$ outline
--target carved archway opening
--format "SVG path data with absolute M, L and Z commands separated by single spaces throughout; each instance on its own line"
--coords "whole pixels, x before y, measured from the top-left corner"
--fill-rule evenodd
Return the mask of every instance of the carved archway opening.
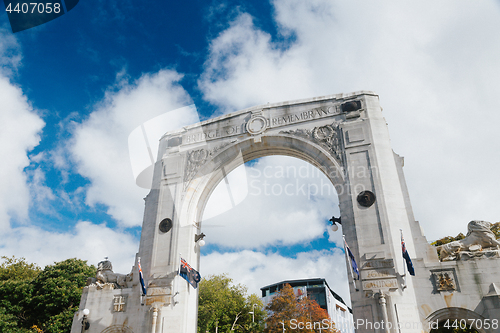
M 201 183 L 192 191 L 188 189 L 187 194 L 201 192 L 197 189 L 204 189 L 198 198 L 198 202 L 193 201 L 190 207 L 197 207 L 199 211 L 195 221 L 203 222 L 200 229 L 209 236 L 207 239 L 209 243 L 211 236 L 204 227 L 203 214 L 212 195 L 219 185 L 224 186 L 224 177 L 228 177 L 235 169 L 245 163 L 265 157 L 290 157 L 305 162 L 299 165 L 307 165 L 316 175 L 321 174 L 324 184 L 328 182 L 331 190 L 325 193 L 332 193 L 332 206 L 337 204 L 336 199 L 338 195 L 334 185 L 343 186 L 343 176 L 342 169 L 336 160 L 330 156 L 320 147 L 315 147 L 310 143 L 306 143 L 301 139 L 291 138 L 285 135 L 281 137 L 263 137 L 261 143 L 254 144 L 252 138 L 238 144 L 227 146 L 225 150 L 221 150 L 220 154 L 231 157 L 224 160 L 218 160 L 220 155 L 215 155 L 212 161 L 207 161 L 206 168 L 201 168 L 193 179 Z M 321 214 L 322 218 L 317 220 L 317 226 L 321 222 L 324 226 L 320 236 L 326 240 L 329 236 L 324 236 L 326 222 L 332 215 L 323 220 L 324 215 Z M 211 229 L 212 233 L 221 231 L 221 229 Z M 274 140 L 274 144 L 269 147 L 269 140 Z M 276 145 L 276 141 L 283 142 L 280 146 Z M 231 272 L 231 268 L 227 271 L 220 271 L 219 273 Z M 351 298 L 348 296 L 342 295 L 346 300 Z M 206 255 L 202 249 L 200 255 Z M 329 208 L 327 213 L 333 214 Z M 331 242 L 331 248 L 336 246 Z M 191 183 L 188 188 L 193 188 Z M 345 290 L 348 286 L 346 281 Z M 315 150 L 313 155 L 311 150 Z M 307 178 L 302 180 L 307 182 Z
M 346 195 L 348 191 L 344 184 L 344 171 L 339 161 L 328 151 L 323 147 L 302 138 L 285 134 L 279 135 L 262 136 L 259 143 L 255 143 L 253 137 L 222 149 L 223 154 L 217 154 L 200 169 L 191 181 L 186 192 L 186 205 L 182 208 L 185 214 L 186 221 L 201 221 L 208 200 L 218 184 L 228 174 L 243 163 L 262 157 L 277 155 L 294 157 L 307 162 L 317 168 L 331 181 L 339 196 Z M 190 211 L 192 215 L 187 215 Z

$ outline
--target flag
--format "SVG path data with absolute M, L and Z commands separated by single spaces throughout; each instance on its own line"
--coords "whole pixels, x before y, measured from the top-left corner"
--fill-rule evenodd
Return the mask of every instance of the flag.
M 181 258 L 181 265 L 179 271 L 179 275 L 185 279 L 187 281 L 195 288 L 197 288 L 199 281 L 200 283 L 201 277 L 199 273 L 199 272 L 192 268 L 185 260 Z
M 357 277 L 358 281 L 360 279 L 360 275 L 358 267 L 353 254 L 350 249 L 345 240 L 344 238 L 344 240 L 345 248 L 348 254 L 351 264 L 353 272 L 357 273 Z
M 401 238 L 402 254 L 404 259 L 406 263 L 407 268 L 410 275 L 415 276 L 415 273 L 413 265 L 407 250 L 406 247 L 403 236 L 402 231 L 401 232 Z
M 144 281 L 143 274 L 140 262 L 140 258 L 138 258 L 138 262 L 139 278 L 141 286 L 141 291 L 143 296 L 144 296 L 148 293 L 147 292 Z

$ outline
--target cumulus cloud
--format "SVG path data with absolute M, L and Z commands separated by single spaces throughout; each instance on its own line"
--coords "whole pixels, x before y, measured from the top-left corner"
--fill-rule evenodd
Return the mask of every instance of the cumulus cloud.
M 260 296 L 260 288 L 275 283 L 286 280 L 313 278 L 325 278 L 332 289 L 338 294 L 350 305 L 350 298 L 348 288 L 344 253 L 339 249 L 304 252 L 299 253 L 294 257 L 285 257 L 275 253 L 263 253 L 246 250 L 238 252 L 224 253 L 213 253 L 201 256 L 200 270 L 203 276 L 226 273 L 237 283 L 241 283 L 247 287 L 249 293 L 255 293 Z
M 136 186 L 129 158 L 127 142 L 128 136 L 132 130 L 146 121 L 163 113 L 191 104 L 191 100 L 188 94 L 178 83 L 182 76 L 172 70 L 162 70 L 153 74 L 145 74 L 134 82 L 129 82 L 123 74 L 119 78 L 117 86 L 107 91 L 106 95 L 103 101 L 97 104 L 87 120 L 80 124 L 76 125 L 73 135 L 73 139 L 69 149 L 77 165 L 77 169 L 80 174 L 89 179 L 91 183 L 87 188 L 86 197 L 86 203 L 91 206 L 100 203 L 108 206 L 108 213 L 123 226 L 134 226 L 141 225 L 144 206 L 142 199 L 148 192 Z
M 56 232 L 44 230 L 37 227 L 18 227 L 3 234 L 0 244 L 3 253 L 8 253 L 17 257 L 24 257 L 30 262 L 43 266 L 74 257 L 80 259 L 87 260 L 89 264 L 96 264 L 107 256 L 112 261 L 114 272 L 129 273 L 134 263 L 135 253 L 138 247 L 138 242 L 130 235 L 110 228 L 103 224 L 94 224 L 90 222 L 80 221 L 71 232 Z
M 30 164 L 28 152 L 38 145 L 40 139 L 39 134 L 44 126 L 44 122 L 29 103 L 21 88 L 15 85 L 7 75 L 11 74 L 17 67 L 21 58 L 16 40 L 10 35 L 6 35 L 0 31 L 0 104 L 1 108 L 0 117 L 0 153 L 2 160 L 0 167 L 0 229 L 5 230 L 9 228 L 11 218 L 17 218 L 19 222 L 27 219 L 30 200 L 29 188 L 26 175 L 22 170 Z
M 251 16 L 244 13 L 239 16 L 211 42 L 204 72 L 199 81 L 199 86 L 207 100 L 219 106 L 225 112 L 265 103 L 362 90 L 372 90 L 378 93 L 391 132 L 393 149 L 405 157 L 407 181 L 416 217 L 427 230 L 428 239 L 433 239 L 465 231 L 467 222 L 472 219 L 499 220 L 498 211 L 493 201 L 500 178 L 494 167 L 500 162 L 498 155 L 500 144 L 496 137 L 496 125 L 500 120 L 500 114 L 494 111 L 500 87 L 495 81 L 500 75 L 500 35 L 493 33 L 500 28 L 499 5 L 493 2 L 470 3 L 465 1 L 445 1 L 438 4 L 428 1 L 414 3 L 391 1 L 372 3 L 361 2 L 274 0 L 275 21 L 280 33 L 280 42 L 275 42 L 268 33 L 256 27 Z
M 226 211 L 221 214 L 203 221 L 202 226 L 204 233 L 208 235 L 206 240 L 224 247 L 244 249 L 261 249 L 267 246 L 283 245 L 304 244 L 316 238 L 322 237 L 328 224 L 327 220 L 334 215 L 339 216 L 338 198 L 335 189 L 331 183 L 321 171 L 308 163 L 296 158 L 281 156 L 274 156 L 261 158 L 252 164 L 247 164 L 232 172 L 246 172 L 246 177 L 230 178 L 231 194 L 235 197 L 245 197 L 240 203 L 233 207 L 225 191 L 217 191 L 225 188 L 226 184 L 224 180 L 220 182 L 207 203 L 206 211 L 219 210 Z M 242 191 L 245 190 L 246 197 L 236 191 Z
M 21 64 L 22 54 L 20 50 L 20 46 L 17 41 L 13 34 L 9 33 L 2 27 L 0 27 L 0 73 L 4 76 L 10 76 L 15 73 L 16 73 L 18 68 Z

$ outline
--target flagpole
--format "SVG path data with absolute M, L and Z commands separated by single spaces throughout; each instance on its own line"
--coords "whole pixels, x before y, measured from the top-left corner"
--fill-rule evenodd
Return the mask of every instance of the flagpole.
M 180 252 L 179 255 L 178 266 L 179 264 L 177 272 L 179 276 L 180 275 L 180 271 L 182 259 L 182 255 Z
M 183 254 L 179 253 L 179 259 L 178 263 L 179 265 L 178 270 L 178 274 L 176 275 L 180 276 L 180 274 L 182 263 L 182 255 Z M 189 281 L 188 283 L 188 291 L 189 289 Z
M 357 288 L 354 276 L 351 260 L 348 255 L 348 251 L 346 247 L 346 244 L 345 237 L 343 234 L 344 250 L 346 258 L 347 263 L 348 261 L 349 270 L 350 270 L 353 283 L 353 285 L 356 291 L 359 291 L 359 289 Z

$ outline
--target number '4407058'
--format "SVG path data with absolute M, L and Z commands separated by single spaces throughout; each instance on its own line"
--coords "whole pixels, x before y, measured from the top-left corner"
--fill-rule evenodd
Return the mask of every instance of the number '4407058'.
M 6 6 L 6 11 L 10 13 L 14 12 L 19 13 L 37 13 L 41 14 L 44 13 L 48 14 L 53 13 L 61 13 L 61 3 L 17 3 L 13 9 L 12 7 L 12 3 L 9 3 L 7 7 Z
M 458 320 L 458 319 L 453 320 L 447 319 L 443 326 L 448 329 L 473 329 L 471 328 L 478 329 L 483 329 L 483 328 L 487 330 L 491 329 L 495 329 L 495 330 L 499 328 L 499 319 L 474 319 L 470 318 L 468 319 L 462 319 Z

